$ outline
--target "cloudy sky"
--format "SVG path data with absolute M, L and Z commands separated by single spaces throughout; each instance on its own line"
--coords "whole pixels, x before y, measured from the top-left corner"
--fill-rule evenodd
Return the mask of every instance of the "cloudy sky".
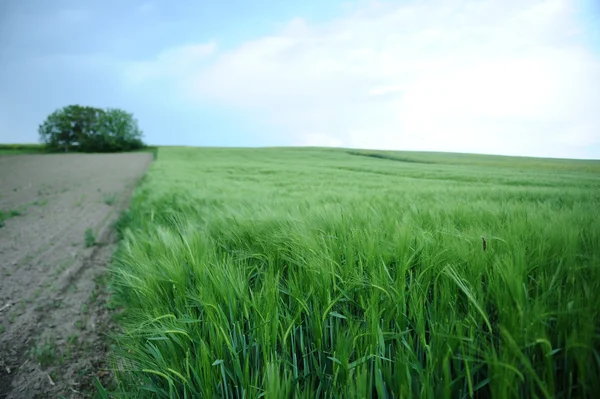
M 0 142 L 37 142 L 37 127 L 51 111 L 68 104 L 123 108 L 135 114 L 149 144 L 210 146 L 335 146 L 383 149 L 448 151 L 600 159 L 600 3 L 596 0 L 452 0 L 362 1 L 314 0 L 292 1 L 260 0 L 147 1 L 125 0 L 0 0 Z

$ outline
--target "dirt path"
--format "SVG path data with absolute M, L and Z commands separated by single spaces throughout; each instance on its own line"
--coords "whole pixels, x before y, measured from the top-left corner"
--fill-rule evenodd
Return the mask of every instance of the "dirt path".
M 77 154 L 0 156 L 0 398 L 87 397 L 94 377 L 106 378 L 105 363 L 106 341 L 103 334 L 111 323 L 106 307 L 106 266 L 114 250 L 113 223 L 127 203 L 131 191 L 152 160 L 152 155 L 147 153 L 89 155 Z

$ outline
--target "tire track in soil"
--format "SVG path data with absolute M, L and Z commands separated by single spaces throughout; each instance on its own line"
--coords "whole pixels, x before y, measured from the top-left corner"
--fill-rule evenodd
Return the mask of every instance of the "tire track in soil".
M 107 345 L 104 335 L 112 326 L 110 314 L 106 307 L 108 295 L 105 288 L 106 267 L 115 248 L 115 235 L 112 226 L 122 210 L 127 207 L 134 185 L 144 173 L 152 158 L 151 154 L 129 154 L 91 155 L 70 154 L 66 155 L 43 155 L 0 158 L 0 206 L 8 204 L 17 196 L 20 203 L 27 202 L 40 193 L 35 187 L 50 181 L 53 173 L 70 170 L 69 179 L 61 178 L 54 194 L 43 196 L 48 203 L 48 209 L 28 208 L 24 216 L 10 219 L 0 231 L 0 310 L 0 397 L 13 399 L 57 397 L 76 398 L 89 397 L 94 376 L 108 382 L 111 376 L 105 370 Z M 97 230 L 97 246 L 82 248 L 83 232 L 91 226 Z M 119 200 L 110 206 L 101 202 L 105 192 L 118 193 Z M 31 169 L 30 181 L 25 184 L 30 193 L 19 192 L 24 178 L 23 168 Z M 20 168 L 17 181 L 11 181 L 10 168 Z M 73 190 L 61 188 L 74 182 Z M 83 194 L 86 200 L 76 206 Z M 78 247 L 74 248 L 71 242 L 78 242 Z M 11 192 L 18 194 L 10 198 Z

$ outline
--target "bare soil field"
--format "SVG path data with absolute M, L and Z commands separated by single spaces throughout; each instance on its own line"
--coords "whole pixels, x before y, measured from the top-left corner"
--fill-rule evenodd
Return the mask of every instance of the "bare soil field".
M 107 308 L 106 267 L 114 250 L 115 241 L 113 225 L 120 213 L 127 205 L 130 193 L 152 160 L 150 153 L 129 154 L 72 154 L 0 156 L 0 398 L 77 398 L 89 396 L 94 378 L 105 380 L 110 377 L 105 362 L 107 340 L 105 336 L 112 321 Z

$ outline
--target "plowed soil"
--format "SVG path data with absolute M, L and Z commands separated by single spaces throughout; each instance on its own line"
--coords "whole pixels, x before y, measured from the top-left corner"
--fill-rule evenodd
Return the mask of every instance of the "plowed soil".
M 106 362 L 106 333 L 111 326 L 106 286 L 106 267 L 115 248 L 114 223 L 123 209 L 127 206 L 130 193 L 152 160 L 152 155 L 147 153 L 129 154 L 76 154 L 0 156 L 0 296 L 0 398 L 77 398 L 89 396 L 96 376 L 102 381 L 110 377 Z

